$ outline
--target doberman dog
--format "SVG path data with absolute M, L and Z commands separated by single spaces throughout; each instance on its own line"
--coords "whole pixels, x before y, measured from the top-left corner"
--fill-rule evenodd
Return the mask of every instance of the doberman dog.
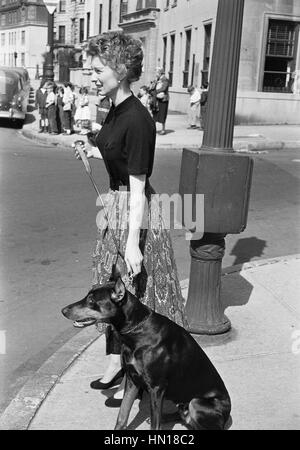
M 119 334 L 122 345 L 122 364 L 126 378 L 124 397 L 119 412 L 115 429 L 126 429 L 128 419 L 132 405 L 137 396 L 140 389 L 145 390 L 149 393 L 151 413 L 150 417 L 151 429 L 160 429 L 162 418 L 162 408 L 164 398 L 173 401 L 176 405 L 181 419 L 189 429 L 202 429 L 211 430 L 223 429 L 230 415 L 231 403 L 229 395 L 219 374 L 203 350 L 187 331 L 166 317 L 155 312 L 141 302 L 126 289 L 119 275 L 116 271 L 108 283 L 90 291 L 85 298 L 64 308 L 61 313 L 70 320 L 76 321 L 75 325 L 83 327 L 90 325 L 98 321 L 112 324 Z

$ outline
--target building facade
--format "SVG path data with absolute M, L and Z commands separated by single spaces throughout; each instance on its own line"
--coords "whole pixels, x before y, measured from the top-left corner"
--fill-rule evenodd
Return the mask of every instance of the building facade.
M 236 123 L 271 123 L 279 123 L 300 124 L 300 48 L 299 43 L 300 3 L 293 0 L 245 0 L 236 111 Z M 186 111 L 188 102 L 187 86 L 191 84 L 201 87 L 203 82 L 209 80 L 209 73 L 212 55 L 218 0 L 161 0 L 160 13 L 158 58 L 171 82 L 170 94 L 170 108 L 181 111 Z
M 33 78 L 38 74 L 42 73 L 43 55 L 46 51 L 47 37 L 47 10 L 42 0 L 0 0 L 0 65 L 9 66 L 25 66 L 29 72 L 30 77 Z
M 60 8 L 55 15 L 56 39 L 67 44 L 83 47 L 86 41 L 91 37 L 110 30 L 122 30 L 142 41 L 145 55 L 142 79 L 132 88 L 136 91 L 139 85 L 149 83 L 154 78 L 157 65 L 164 67 L 166 74 L 170 81 L 170 109 L 186 113 L 189 103 L 188 86 L 192 84 L 200 88 L 209 78 L 213 49 L 218 0 L 67 0 L 61 3 Z M 300 3 L 293 0 L 245 0 L 236 111 L 236 123 L 245 124 L 268 124 L 281 123 L 296 124 L 300 123 L 300 47 L 299 38 L 300 16 Z M 71 81 L 78 85 L 88 84 L 88 78 L 76 69 L 71 72 Z

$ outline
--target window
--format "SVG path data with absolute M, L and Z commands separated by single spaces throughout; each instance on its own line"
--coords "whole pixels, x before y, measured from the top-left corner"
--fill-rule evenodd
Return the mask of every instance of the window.
M 58 39 L 59 43 L 65 43 L 65 26 L 59 26 L 59 34 Z
M 21 53 L 21 66 L 25 66 L 25 53 Z
M 71 21 L 71 42 L 73 45 L 76 44 L 76 23 L 75 18 L 72 18 Z
M 266 92 L 273 92 L 292 93 L 293 80 L 293 72 L 295 71 L 297 48 L 299 29 L 299 23 L 290 21 L 270 20 L 268 26 L 265 60 L 262 90 Z
M 1 46 L 5 46 L 5 33 L 1 33 Z
M 59 12 L 65 12 L 66 10 L 66 0 L 60 0 L 59 7 Z
M 167 46 L 167 37 L 163 37 L 163 62 L 162 66 L 165 72 L 166 66 L 166 62 Z
M 186 42 L 185 55 L 185 59 L 183 75 L 183 87 L 188 87 L 189 81 L 189 73 L 190 59 L 191 39 L 191 30 L 189 29 L 190 30 L 186 30 Z
M 201 85 L 205 85 L 208 81 L 208 77 L 210 61 L 211 41 L 211 34 L 212 26 L 213 25 L 209 24 L 204 26 L 204 44 L 203 65 L 202 76 Z
M 120 0 L 120 15 L 119 22 L 121 23 L 123 20 L 123 16 L 127 14 L 128 8 L 128 0 Z
M 109 8 L 108 23 L 108 30 L 110 30 L 112 26 L 112 0 L 109 0 Z
M 6 18 L 5 14 L 2 14 L 1 17 L 1 26 L 5 26 L 6 19 L 4 18 Z
M 169 82 L 170 86 L 172 86 L 173 80 L 174 62 L 175 44 L 175 34 L 172 34 L 171 37 L 171 41 L 170 58 L 169 76 Z
M 25 30 L 22 30 L 21 33 L 21 44 L 24 45 L 25 45 Z
M 79 28 L 79 41 L 80 43 L 83 42 L 84 38 L 84 19 L 82 18 L 80 19 Z
M 102 4 L 100 4 L 99 7 L 99 34 L 103 33 L 102 32 Z
M 88 39 L 90 35 L 90 12 L 88 12 L 87 15 L 87 33 L 86 38 Z

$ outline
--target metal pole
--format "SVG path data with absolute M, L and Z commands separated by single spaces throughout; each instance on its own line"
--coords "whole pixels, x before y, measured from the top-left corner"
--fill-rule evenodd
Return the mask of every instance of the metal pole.
M 54 14 L 50 14 L 48 11 L 48 42 L 47 44 L 48 50 L 44 67 L 44 77 L 46 80 L 53 81 L 54 79 L 53 55 L 53 34 L 54 18 Z
M 232 152 L 235 108 L 243 17 L 244 0 L 219 0 L 218 5 L 215 35 L 211 68 L 206 122 L 201 150 L 219 152 Z M 225 252 L 225 239 L 226 234 L 204 233 L 203 238 L 199 240 L 192 240 L 190 244 L 191 264 L 189 289 L 186 307 L 186 311 L 190 326 L 190 331 L 200 334 L 217 334 L 227 332 L 231 327 L 230 321 L 224 314 L 224 310 L 220 298 L 221 274 L 222 259 Z

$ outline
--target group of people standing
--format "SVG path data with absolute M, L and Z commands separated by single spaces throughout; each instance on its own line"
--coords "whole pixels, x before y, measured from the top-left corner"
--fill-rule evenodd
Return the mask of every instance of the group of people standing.
M 169 81 L 166 77 L 163 68 L 157 68 L 156 79 L 151 82 L 149 86 L 144 85 L 140 87 L 138 96 L 143 105 L 146 107 L 152 116 L 155 122 L 161 123 L 162 128 L 159 134 L 163 135 L 166 134 L 165 124 L 167 118 L 169 102 Z M 205 126 L 208 95 L 208 83 L 203 83 L 200 89 L 192 85 L 187 88 L 189 95 L 190 93 L 189 112 L 189 125 L 188 129 L 194 129 L 198 128 L 203 131 Z M 200 126 L 197 126 L 198 116 L 200 119 Z
M 36 93 L 36 98 L 35 103 L 39 110 L 40 118 L 40 126 L 39 133 L 62 134 L 70 135 L 75 129 L 81 134 L 86 134 L 90 126 L 90 116 L 88 92 L 87 88 L 81 88 L 78 97 L 74 91 L 74 86 L 69 81 L 62 86 L 58 86 L 53 82 L 42 81 L 40 86 Z

